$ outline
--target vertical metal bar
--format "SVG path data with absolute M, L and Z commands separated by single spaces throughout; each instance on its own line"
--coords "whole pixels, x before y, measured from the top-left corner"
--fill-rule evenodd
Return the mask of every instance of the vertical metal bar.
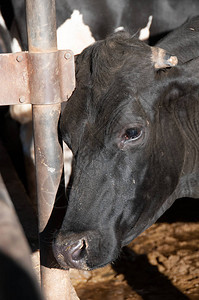
M 55 1 L 56 0 L 26 0 L 26 6 L 27 24 L 28 40 L 28 44 L 29 52 L 36 52 L 57 51 L 56 24 Z
M 53 227 L 51 219 L 54 211 L 53 208 L 58 190 L 63 168 L 63 161 L 62 150 L 58 138 L 57 130 L 61 106 L 61 103 L 55 104 L 43 105 L 33 104 L 33 121 L 36 163 L 36 172 L 38 204 L 40 243 L 41 277 L 42 288 L 47 299 L 51 300 L 62 299 L 78 299 L 70 284 L 68 271 L 52 268 L 53 263 L 52 249 L 52 236 L 50 231 Z M 29 53 L 53 52 L 57 50 L 55 0 L 26 0 L 27 27 L 28 35 Z M 33 103 L 49 103 L 44 99 L 34 99 L 34 95 L 32 92 L 31 97 Z M 53 74 L 48 75 L 44 81 L 51 80 L 53 85 Z M 40 85 L 40 78 L 33 77 L 33 81 Z M 57 220 L 62 219 L 62 213 L 59 217 L 59 210 L 57 210 Z M 63 195 L 62 191 L 58 198 L 61 199 Z M 48 90 L 42 94 L 48 96 Z M 32 72 L 36 77 L 38 72 Z M 43 75 L 46 76 L 46 68 Z M 43 66 L 39 65 L 40 71 Z M 61 91 L 57 91 L 58 96 Z M 30 91 L 34 91 L 33 87 Z M 50 67 L 48 72 L 51 72 Z

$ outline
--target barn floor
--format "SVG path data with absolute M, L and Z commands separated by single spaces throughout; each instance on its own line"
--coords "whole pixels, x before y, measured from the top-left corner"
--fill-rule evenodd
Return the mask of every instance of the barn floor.
M 78 275 L 77 271 L 71 270 L 71 277 L 77 293 L 81 300 L 98 300 L 102 299 L 133 300 L 163 300 L 190 299 L 195 300 L 199 299 L 199 223 L 191 222 L 174 222 L 170 224 L 165 222 L 155 224 L 136 239 L 127 247 L 124 248 L 119 260 L 112 265 L 92 272 L 83 272 Z
M 120 258 L 111 266 L 89 272 L 80 272 L 76 270 L 70 270 L 71 279 L 76 290 L 80 300 L 143 300 L 177 300 L 186 299 L 199 300 L 199 200 L 189 199 L 179 199 L 164 215 L 160 220 L 136 239 L 127 247 L 124 248 Z M 37 234 L 37 221 L 30 208 L 23 185 L 19 185 L 16 172 L 5 148 L 9 149 L 3 137 L 4 144 L 0 144 L 0 170 L 4 178 L 11 197 L 17 210 L 18 214 L 33 250 L 33 264 L 36 272 L 38 273 L 38 263 L 37 240 L 34 239 Z M 14 149 L 14 157 L 16 157 L 16 148 L 10 148 Z M 18 154 L 16 159 L 19 160 Z

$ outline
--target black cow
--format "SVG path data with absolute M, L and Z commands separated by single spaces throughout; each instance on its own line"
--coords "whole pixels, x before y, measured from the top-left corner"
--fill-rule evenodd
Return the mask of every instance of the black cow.
M 54 252 L 58 261 L 63 268 L 91 269 L 104 266 L 117 258 L 121 248 L 137 236 L 156 221 L 173 203 L 178 197 L 199 197 L 199 167 L 198 154 L 199 124 L 198 120 L 199 108 L 199 58 L 194 58 L 199 55 L 199 18 L 194 18 L 160 42 L 161 47 L 170 49 L 170 55 L 163 49 L 156 47 L 151 47 L 124 32 L 117 33 L 87 48 L 76 58 L 76 72 L 77 86 L 72 96 L 67 103 L 61 118 L 61 129 L 64 140 L 71 149 L 74 155 L 71 179 L 67 190 L 68 198 L 68 208 L 62 226 L 54 245 Z M 178 55 L 180 64 L 176 66 L 177 58 L 171 54 Z
M 92 43 L 96 40 L 103 39 L 108 35 L 114 32 L 114 30 L 123 28 L 132 34 L 136 33 L 142 39 L 147 39 L 150 33 L 150 43 L 151 45 L 167 32 L 175 28 L 182 23 L 189 17 L 199 13 L 199 0 L 164 0 L 166 1 L 152 0 L 148 1 L 142 0 L 136 0 L 132 1 L 128 0 L 102 0 L 98 1 L 84 0 L 56 0 L 57 30 L 58 49 L 71 49 L 76 54 L 80 53 L 84 48 Z M 12 37 L 17 37 L 13 39 L 12 48 L 15 53 L 21 50 L 17 42 L 18 39 L 23 50 L 28 50 L 27 39 L 26 21 L 25 14 L 25 0 L 0 0 L 0 6 L 7 25 L 11 32 Z M 26 128 L 26 123 L 32 121 L 31 105 L 21 105 L 19 106 L 12 106 L 10 110 L 11 116 L 16 120 L 23 124 L 23 136 L 30 136 L 29 128 Z M 26 140 L 22 143 L 30 144 Z M 29 149 L 26 144 L 24 148 Z M 147 30 L 142 30 L 144 28 Z
M 187 18 L 199 14 L 199 2 L 196 0 L 166 0 L 162 1 L 156 0 L 152 0 L 148 1 L 144 0 L 102 0 L 98 1 L 86 0 L 56 0 L 57 24 L 57 28 L 59 28 L 65 24 L 65 29 L 60 32 L 64 32 L 68 39 L 72 38 L 69 33 L 74 30 L 65 23 L 65 21 L 70 19 L 74 12 L 79 12 L 79 18 L 83 17 L 82 22 L 89 27 L 92 37 L 96 40 L 103 39 L 119 27 L 121 27 L 133 34 L 146 26 L 149 16 L 153 17 L 151 28 L 152 43 L 160 36 L 182 24 Z M 25 0 L 1 0 L 0 6 L 2 10 L 8 26 L 11 27 L 11 18 L 14 17 L 15 25 L 19 31 L 19 35 L 21 39 L 23 49 L 27 49 L 27 34 L 25 20 Z M 72 26 L 81 26 L 80 22 L 71 23 Z M 73 39 L 77 38 L 74 34 Z M 62 35 L 62 39 L 66 38 Z M 79 43 L 77 39 L 75 43 Z M 57 39 L 61 38 L 59 35 Z
M 142 0 L 103 0 L 99 1 L 85 0 L 57 0 L 56 4 L 58 20 L 58 27 L 68 18 L 69 18 L 74 10 L 78 10 L 83 16 L 84 23 L 88 25 L 94 38 L 97 40 L 102 39 L 111 34 L 117 27 L 122 27 L 131 33 L 135 33 L 140 29 L 146 26 L 149 16 L 153 17 L 151 28 L 152 43 L 163 34 L 174 29 L 187 20 L 187 18 L 199 14 L 199 2 L 196 0 L 163 0 L 165 1 L 153 0 L 148 1 Z

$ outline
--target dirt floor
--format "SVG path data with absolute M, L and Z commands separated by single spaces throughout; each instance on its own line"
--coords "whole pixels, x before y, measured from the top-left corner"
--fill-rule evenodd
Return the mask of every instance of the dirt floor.
M 162 218 L 159 222 L 155 224 L 132 242 L 129 246 L 124 248 L 119 259 L 111 266 L 90 272 L 81 272 L 74 270 L 70 270 L 71 279 L 81 300 L 121 300 L 125 299 L 140 300 L 163 300 L 190 299 L 195 300 L 199 299 L 199 218 L 198 214 L 199 210 L 199 201 L 191 199 L 185 199 L 177 201 L 174 205 Z

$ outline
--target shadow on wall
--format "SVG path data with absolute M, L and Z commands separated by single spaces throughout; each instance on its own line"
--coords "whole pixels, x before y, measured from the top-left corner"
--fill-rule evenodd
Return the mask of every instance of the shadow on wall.
M 189 298 L 180 292 L 176 287 L 172 285 L 171 281 L 165 276 L 159 272 L 157 267 L 150 264 L 146 255 L 138 255 L 130 249 L 128 247 L 124 247 L 120 259 L 115 262 L 111 267 L 119 274 L 123 274 L 127 282 L 137 294 L 141 296 L 143 300 L 177 300 L 185 300 Z

